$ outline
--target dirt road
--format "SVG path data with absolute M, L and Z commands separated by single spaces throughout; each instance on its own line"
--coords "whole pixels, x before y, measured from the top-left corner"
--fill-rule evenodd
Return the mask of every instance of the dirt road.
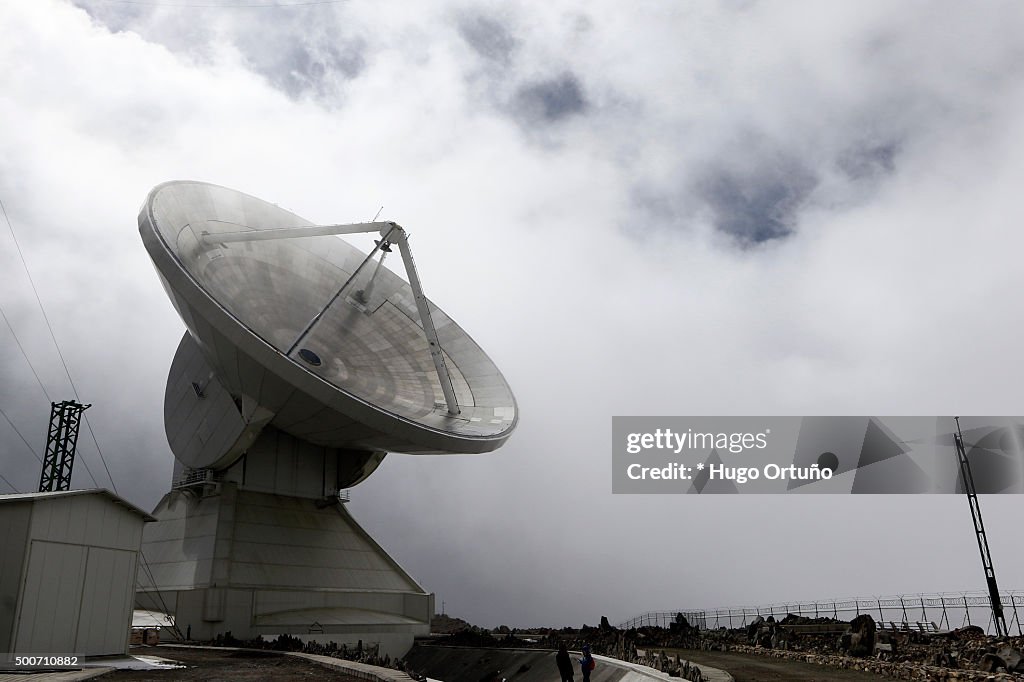
M 735 678 L 736 682 L 860 682 L 874 682 L 890 679 L 868 672 L 847 670 L 816 665 L 802 662 L 729 652 L 683 650 L 679 650 L 680 656 L 698 665 L 702 664 L 726 670 Z

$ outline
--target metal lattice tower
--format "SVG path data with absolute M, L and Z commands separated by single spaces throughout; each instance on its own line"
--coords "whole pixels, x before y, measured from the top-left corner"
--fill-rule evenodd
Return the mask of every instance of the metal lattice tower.
M 76 446 L 82 412 L 90 407 L 73 401 L 64 401 L 59 403 L 53 402 L 47 440 L 46 453 L 44 459 L 39 488 L 40 492 L 69 490 L 70 486 Z
M 993 566 L 970 465 L 966 452 L 959 423 L 959 417 L 956 417 L 957 431 L 954 436 L 961 476 L 971 509 L 973 522 L 985 573 L 991 604 L 994 623 L 997 637 L 1008 636 L 1008 629 L 1005 620 Z

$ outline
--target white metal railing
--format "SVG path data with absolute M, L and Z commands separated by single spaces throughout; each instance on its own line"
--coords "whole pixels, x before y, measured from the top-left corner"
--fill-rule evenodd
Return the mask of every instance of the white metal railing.
M 214 473 L 212 469 L 186 469 L 183 476 L 172 484 L 172 489 L 178 489 L 197 486 L 212 482 Z

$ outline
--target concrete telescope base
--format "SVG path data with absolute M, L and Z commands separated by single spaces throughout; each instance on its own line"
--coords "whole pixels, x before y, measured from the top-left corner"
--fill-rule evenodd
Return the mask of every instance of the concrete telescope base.
M 324 501 L 242 490 L 231 481 L 167 493 L 152 514 L 159 520 L 147 525 L 141 549 L 147 563 L 140 566 L 138 606 L 172 613 L 183 635 L 190 628 L 192 639 L 211 639 L 230 632 L 237 640 L 286 634 L 350 646 L 379 647 L 379 655 L 401 656 L 412 644 L 414 635 L 428 634 L 434 595 L 424 591 L 355 521 L 342 504 L 325 505 Z

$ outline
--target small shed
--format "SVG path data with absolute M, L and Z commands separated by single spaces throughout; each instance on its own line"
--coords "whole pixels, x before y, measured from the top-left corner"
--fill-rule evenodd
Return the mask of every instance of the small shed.
M 0 650 L 16 654 L 82 655 L 89 656 L 127 653 L 143 524 L 155 518 L 105 489 L 94 489 L 5 495 L 0 495 L 0 614 Z

